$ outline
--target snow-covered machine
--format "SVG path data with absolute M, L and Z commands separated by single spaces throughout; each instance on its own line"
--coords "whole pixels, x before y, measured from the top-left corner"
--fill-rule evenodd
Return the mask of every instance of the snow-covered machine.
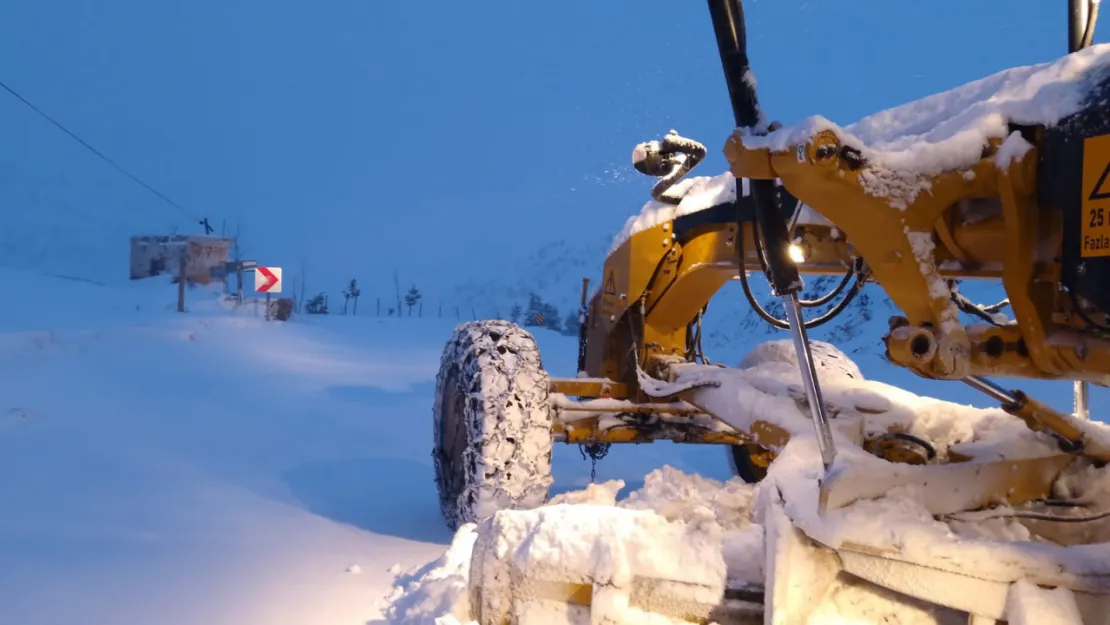
M 1053 62 L 1014 69 L 874 115 L 844 128 L 817 116 L 787 128 L 769 121 L 760 109 L 747 57 L 741 0 L 708 0 L 737 128 L 723 148 L 731 170 L 720 177 L 683 179 L 707 153 L 702 145 L 673 133 L 634 150 L 635 168 L 660 179 L 640 216 L 630 221 L 608 257 L 596 293 L 584 303 L 578 378 L 556 379 L 545 373 L 533 336 L 509 321 L 483 321 L 460 326 L 446 348 L 437 382 L 434 455 L 442 511 L 452 529 L 478 523 L 469 577 L 471 617 L 482 624 L 545 622 L 535 606 L 576 605 L 597 624 L 627 619 L 629 605 L 664 620 L 787 623 L 820 622 L 835 587 L 873 605 L 915 605 L 914 622 L 1110 623 L 1110 511 L 1103 465 L 1110 459 L 1110 429 L 1087 418 L 1087 384 L 1110 384 L 1110 45 L 1090 46 L 1098 2 L 1070 0 L 1070 54 Z M 671 528 L 667 545 L 636 543 L 647 518 L 610 531 L 622 513 L 596 514 L 589 523 L 551 525 L 562 512 L 550 505 L 526 533 L 517 515 L 547 502 L 553 443 L 597 445 L 655 440 L 729 445 L 743 480 L 760 484 L 750 510 L 762 527 L 762 586 L 730 584 L 728 568 L 699 566 L 713 540 L 692 538 L 688 524 Z M 927 379 L 962 381 L 1001 402 L 993 413 L 874 390 L 835 346 L 809 341 L 806 331 L 841 311 L 869 280 L 881 286 L 902 315 L 892 319 L 885 340 L 887 360 Z M 714 293 L 736 278 L 762 319 L 791 332 L 792 342 L 764 344 L 735 370 L 707 363 L 701 349 L 701 316 Z M 545 530 L 603 537 L 608 550 L 642 549 L 634 567 L 575 569 L 566 553 L 527 560 L 512 557 Z M 1073 381 L 1077 408 L 1070 414 L 987 380 L 992 377 Z M 980 307 L 955 288 L 964 279 L 1000 280 L 1008 299 L 1000 305 Z M 762 271 L 786 312 L 777 319 L 750 294 L 747 271 Z M 801 273 L 844 276 L 836 290 L 816 300 L 801 300 Z M 952 527 L 993 520 L 1023 534 L 1022 541 L 984 531 L 972 540 Z M 805 320 L 802 309 L 828 305 L 839 296 L 842 302 L 818 318 Z

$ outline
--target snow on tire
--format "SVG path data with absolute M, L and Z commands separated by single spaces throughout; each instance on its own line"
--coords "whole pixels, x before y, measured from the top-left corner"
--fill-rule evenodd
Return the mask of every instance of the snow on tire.
M 855 362 L 835 346 L 827 342 L 810 340 L 810 346 L 819 379 L 830 375 L 846 377 L 857 380 L 864 380 L 863 375 Z M 739 364 L 738 368 L 747 369 L 769 362 L 787 363 L 797 368 L 798 364 L 797 356 L 792 340 L 781 339 L 758 344 L 750 350 Z
M 549 404 L 548 380 L 533 335 L 515 324 L 500 320 L 470 322 L 459 326 L 445 348 L 437 378 L 434 412 L 434 462 L 441 509 L 448 526 L 454 530 L 466 523 L 477 522 L 502 509 L 525 509 L 538 507 L 547 501 L 551 481 L 551 458 L 554 439 Z
M 810 346 L 819 380 L 834 378 L 864 379 L 860 369 L 846 354 L 830 343 L 810 340 Z M 758 344 L 749 351 L 738 365 L 738 369 L 748 369 L 767 363 L 783 363 L 798 368 L 797 354 L 792 340 L 775 340 Z M 767 469 L 752 456 L 760 451 L 758 444 L 728 446 L 727 457 L 734 475 L 741 477 L 746 483 L 759 483 L 766 475 Z

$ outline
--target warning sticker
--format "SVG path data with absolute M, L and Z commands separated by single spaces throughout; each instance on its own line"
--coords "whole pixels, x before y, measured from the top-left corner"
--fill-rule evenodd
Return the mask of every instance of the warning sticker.
M 615 295 L 616 293 L 614 274 L 614 270 L 610 270 L 606 278 L 603 289 L 603 293 L 606 295 Z
M 1104 135 L 1086 139 L 1084 143 L 1083 162 L 1083 193 L 1080 242 L 1081 250 L 1081 257 L 1099 257 L 1110 256 L 1110 135 Z

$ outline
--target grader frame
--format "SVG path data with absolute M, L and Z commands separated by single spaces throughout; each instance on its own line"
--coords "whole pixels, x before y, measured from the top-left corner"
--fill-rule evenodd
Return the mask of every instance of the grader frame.
M 556 440 L 582 445 L 666 440 L 747 446 L 765 464 L 789 437 L 767 422 L 759 432 L 741 432 L 705 423 L 704 411 L 690 402 L 695 388 L 655 397 L 643 388 L 644 379 L 668 380 L 670 366 L 694 359 L 693 338 L 709 300 L 728 282 L 751 272 L 765 273 L 791 318 L 779 326 L 792 329 L 827 466 L 832 462 L 831 437 L 798 304 L 799 274 L 855 276 L 852 296 L 867 280 L 879 283 L 903 315 L 891 319 L 891 330 L 884 338 L 889 361 L 925 378 L 962 381 L 994 398 L 1032 429 L 1053 432 L 1064 449 L 1110 462 L 1110 447 L 1088 439 L 1078 421 L 1086 417 L 1087 384 L 1110 385 L 1110 337 L 1092 317 L 1106 317 L 1076 284 L 1075 268 L 1099 264 L 1106 253 L 1074 234 L 1067 215 L 1079 208 L 1058 193 L 1046 199 L 1043 180 L 1065 167 L 1082 168 L 1082 188 L 1090 187 L 1110 155 L 1110 128 L 1098 128 L 1087 110 L 1071 121 L 1107 134 L 1085 138 L 1086 152 L 1061 149 L 1061 130 L 1012 125 L 1009 138 L 989 140 L 977 162 L 968 167 L 932 173 L 911 172 L 902 185 L 925 190 L 880 198 L 873 190 L 876 173 L 862 153 L 828 130 L 771 148 L 751 140 L 776 129 L 765 124 L 750 82 L 741 2 L 734 0 L 710 0 L 709 4 L 738 128 L 723 148 L 737 185 L 734 200 L 635 232 L 606 258 L 600 287 L 588 302 L 583 288 L 584 325 L 578 379 L 551 379 Z M 661 141 L 638 146 L 633 160 L 639 170 L 662 179 L 652 193 L 660 203 L 679 203 L 667 190 L 703 158 L 705 148 L 672 132 Z M 962 324 L 958 314 L 971 304 L 955 295 L 949 280 L 998 279 L 1004 287 L 1015 323 Z M 1077 416 L 1065 414 L 1016 391 L 1008 391 L 984 379 L 989 376 L 1076 381 Z M 869 440 L 868 448 L 893 460 L 925 463 L 924 455 Z M 1089 45 L 1094 16 L 1086 22 L 1071 20 L 1070 51 Z M 618 414 L 640 416 L 620 426 L 600 427 L 605 417 Z M 806 209 L 819 213 L 821 219 L 791 224 Z

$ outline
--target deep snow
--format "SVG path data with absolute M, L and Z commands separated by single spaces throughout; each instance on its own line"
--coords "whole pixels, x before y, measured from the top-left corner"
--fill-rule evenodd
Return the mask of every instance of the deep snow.
M 159 280 L 110 286 L 3 269 L 0 278 L 12 303 L 0 310 L 0 596 L 1 620 L 22 625 L 92 624 L 227 625 L 360 625 L 380 619 L 396 575 L 439 558 L 452 538 L 438 512 L 431 460 L 431 406 L 435 368 L 456 320 L 327 316 L 267 324 L 247 311 L 236 315 L 220 307 L 214 293 L 191 289 L 185 315 L 174 312 L 176 289 Z M 661 444 L 613 448 L 597 466 L 597 481 L 623 480 L 629 493 L 644 487 L 644 475 L 665 465 L 720 481 L 729 478 L 728 464 L 720 448 Z M 957 384 L 928 383 L 865 356 L 858 360 L 866 376 L 983 407 L 990 402 Z M 556 495 L 588 485 L 590 466 L 575 447 L 559 446 L 554 456 Z M 573 338 L 537 330 L 545 365 L 553 375 L 572 375 L 577 351 Z M 1021 386 L 1060 407 L 1070 407 L 1070 384 L 1041 382 Z M 737 345 L 732 353 L 709 353 L 714 359 L 736 362 L 748 346 Z M 1107 398 L 1103 389 L 1093 389 L 1092 406 Z
M 451 539 L 438 510 L 431 459 L 433 383 L 441 351 L 455 324 L 455 320 L 301 316 L 288 324 L 268 323 L 248 312 L 235 315 L 219 307 L 214 293 L 191 289 L 187 314 L 175 313 L 176 288 L 158 280 L 110 287 L 0 268 L 0 284 L 19 301 L 0 310 L 0 604 L 0 621 L 29 625 L 75 623 L 123 625 L 361 624 L 379 617 L 380 601 L 390 592 L 394 565 L 407 569 L 438 557 Z M 598 465 L 598 479 L 620 478 L 636 485 L 650 469 L 666 463 L 721 478 L 729 471 L 724 455 L 713 449 L 656 445 L 616 449 Z M 556 492 L 589 483 L 589 466 L 576 447 L 559 447 L 555 455 Z M 554 374 L 570 374 L 574 367 L 576 345 L 566 337 L 540 330 L 537 334 L 547 364 Z

